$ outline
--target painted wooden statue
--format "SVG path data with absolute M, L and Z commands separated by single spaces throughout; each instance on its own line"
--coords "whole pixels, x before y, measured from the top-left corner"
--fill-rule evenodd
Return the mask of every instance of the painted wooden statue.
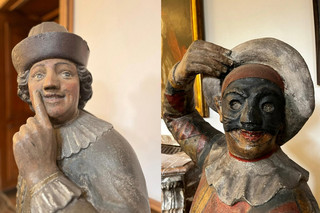
M 15 159 L 19 170 L 19 178 L 17 188 L 17 212 L 140 212 L 150 212 L 145 181 L 139 162 L 133 150 L 127 141 L 109 123 L 97 118 L 83 109 L 86 103 L 92 97 L 92 77 L 86 67 L 89 54 L 89 49 L 86 42 L 79 36 L 68 32 L 64 27 L 52 22 L 45 22 L 30 29 L 29 36 L 16 45 L 12 52 L 12 60 L 15 68 L 18 73 L 18 94 L 22 100 L 28 103 L 35 113 L 35 117 L 30 117 L 27 121 L 13 137 L 13 146 Z
M 300 54 L 293 48 L 284 42 L 271 38 L 264 38 L 249 41 L 229 50 L 208 42 L 196 41 L 191 45 L 180 63 L 176 64 L 169 74 L 164 101 L 165 108 L 164 119 L 170 131 L 183 149 L 202 170 L 202 175 L 190 212 L 316 212 L 320 212 L 318 205 L 307 184 L 308 178 L 308 172 L 295 163 L 281 150 L 281 146 L 292 138 L 302 127 L 311 115 L 314 109 L 314 89 L 307 66 Z M 205 99 L 211 108 L 218 112 L 226 134 L 223 134 L 204 121 L 194 108 L 193 103 L 193 81 L 197 73 L 202 73 L 205 77 L 203 81 Z

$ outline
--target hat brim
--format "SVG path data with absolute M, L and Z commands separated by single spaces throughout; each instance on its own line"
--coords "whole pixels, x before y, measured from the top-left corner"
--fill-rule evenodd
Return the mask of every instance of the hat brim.
M 286 113 L 285 117 L 286 125 L 283 140 L 280 144 L 280 146 L 296 135 L 306 122 L 313 112 L 315 106 L 314 89 L 310 74 L 307 65 L 301 55 L 291 46 L 279 40 L 272 38 L 262 38 L 248 41 L 239 45 L 232 49 L 231 58 L 239 65 L 254 63 L 266 65 L 271 67 L 276 71 L 277 71 L 284 81 L 284 94 L 286 103 L 285 112 Z M 210 107 L 211 108 L 216 111 L 213 98 L 221 95 L 220 80 L 206 76 L 203 80 L 203 87 L 205 99 Z
M 26 38 L 16 45 L 12 51 L 12 58 L 13 64 L 15 68 L 18 73 L 22 73 L 31 68 L 31 66 L 35 63 L 45 59 L 58 58 L 67 59 L 77 64 L 85 66 L 87 65 L 89 54 L 89 49 L 87 43 L 78 35 L 66 32 L 47 32 Z

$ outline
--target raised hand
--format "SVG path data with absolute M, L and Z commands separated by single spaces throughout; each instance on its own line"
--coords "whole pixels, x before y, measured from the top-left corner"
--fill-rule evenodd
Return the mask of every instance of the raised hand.
M 169 80 L 172 86 L 176 88 L 182 88 L 186 86 L 192 82 L 197 74 L 202 74 L 211 76 L 219 78 L 221 74 L 227 72 L 228 68 L 233 65 L 233 61 L 228 57 L 231 53 L 231 51 L 219 46 L 212 43 L 206 42 L 201 40 L 197 40 L 192 43 L 183 57 L 181 61 L 177 66 L 174 73 L 170 73 Z
M 39 91 L 35 90 L 33 93 L 33 107 L 35 111 L 35 117 L 28 117 L 26 124 L 22 125 L 19 131 L 13 137 L 13 149 L 15 160 L 19 170 L 20 175 L 26 180 L 27 184 L 31 187 L 43 179 L 57 171 L 58 169 L 56 162 L 57 145 L 54 130 L 48 116 Z

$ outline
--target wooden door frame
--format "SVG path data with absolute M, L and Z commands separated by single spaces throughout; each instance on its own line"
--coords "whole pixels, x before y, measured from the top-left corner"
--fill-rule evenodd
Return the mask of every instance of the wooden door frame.
M 51 15 L 55 15 L 59 12 L 59 24 L 60 24 L 66 27 L 66 28 L 69 32 L 73 32 L 74 8 L 74 0 L 59 0 L 59 10 L 57 11 L 52 11 L 52 13 L 48 14 L 49 19 Z M 18 8 L 23 6 L 24 4 L 28 2 L 28 0 L 3 0 L 0 4 L 1 7 L 0 10 L 11 12 Z
M 9 190 L 14 188 L 16 184 L 16 179 L 11 178 L 13 177 L 17 178 L 15 173 L 14 175 L 12 171 L 12 166 L 10 163 L 14 164 L 14 160 L 8 162 L 8 156 L 4 153 L 8 151 L 7 150 L 8 146 L 12 146 L 11 143 L 7 143 L 8 132 L 5 132 L 6 127 L 1 124 L 1 128 L 5 131 L 2 136 L 0 132 L 0 138 L 5 140 L 5 144 L 3 143 L 0 153 L 0 174 L 1 172 L 0 181 L 0 189 L 4 189 Z M 73 32 L 74 8 L 74 0 L 59 0 L 59 7 L 55 10 L 49 13 L 43 18 L 47 18 L 49 21 L 51 16 L 52 17 L 59 15 L 59 23 L 64 26 L 69 32 Z M 1 81 L 3 81 L 6 85 L 10 85 L 10 82 L 6 82 L 10 78 L 4 78 L 4 72 L 10 72 L 6 74 L 8 76 L 13 74 L 12 68 L 8 67 L 11 63 L 10 54 L 11 52 L 5 44 L 5 42 L 1 42 L 0 47 L 5 50 L 6 54 L 4 56 L 3 53 L 0 54 L 3 68 L 5 71 L 0 75 Z M 3 41 L 9 41 L 10 37 L 10 31 L 8 23 L 12 23 L 13 17 L 15 17 L 14 11 L 10 11 L 10 7 L 6 9 L 1 12 L 8 14 L 7 18 L 3 20 L 4 25 L 0 27 L 0 36 L 4 36 Z M 14 6 L 17 7 L 21 6 L 29 0 L 15 0 L 16 4 Z M 5 106 L 10 102 L 6 102 L 1 104 L 0 103 L 0 108 L 4 110 L 9 106 Z M 4 93 L 9 92 L 12 94 L 16 93 L 16 91 L 3 90 Z M 3 97 L 10 97 L 7 95 L 3 94 Z M 10 16 L 10 14 L 14 14 L 14 15 Z M 10 0 L 8 1 L 10 4 Z M 13 6 L 12 9 L 14 10 Z
M 65 27 L 69 32 L 73 32 L 74 28 L 73 21 L 74 23 L 74 0 L 59 0 L 59 24 L 60 24 Z

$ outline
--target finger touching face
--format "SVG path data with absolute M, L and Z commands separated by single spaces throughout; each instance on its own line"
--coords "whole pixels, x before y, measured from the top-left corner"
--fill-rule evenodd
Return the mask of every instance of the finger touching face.
M 28 82 L 28 87 L 31 101 L 34 109 L 40 110 L 35 112 L 43 115 L 41 104 L 43 103 L 45 110 L 53 124 L 62 124 L 71 120 L 78 114 L 78 107 L 80 88 L 79 79 L 76 66 L 73 62 L 63 59 L 47 59 L 36 63 L 31 67 Z M 35 91 L 39 92 L 40 96 L 37 96 Z
M 41 96 L 40 91 L 36 90 L 34 90 L 32 95 L 34 102 L 34 108 L 33 106 L 36 116 L 37 119 L 41 124 L 46 125 L 51 125 L 49 118 L 47 113 Z

